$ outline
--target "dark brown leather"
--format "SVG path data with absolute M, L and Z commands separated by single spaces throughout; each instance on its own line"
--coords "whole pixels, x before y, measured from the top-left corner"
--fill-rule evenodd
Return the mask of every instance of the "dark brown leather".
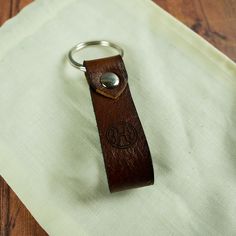
M 135 108 L 127 82 L 128 78 L 122 58 L 118 56 L 89 61 L 85 61 L 84 64 L 86 68 L 86 75 L 89 85 L 95 114 L 100 137 L 101 145 L 103 153 L 110 191 L 112 192 L 154 184 L 154 177 L 151 157 L 149 149 L 142 126 Z M 118 87 L 110 89 L 101 86 L 100 82 L 100 78 L 104 72 L 112 72 L 119 76 L 120 84 Z
M 85 61 L 85 65 L 89 64 L 89 80 L 87 77 L 87 80 L 90 86 L 97 92 L 105 96 L 110 98 L 115 99 L 124 91 L 128 82 L 128 76 L 126 71 L 124 65 L 122 58 L 119 56 L 121 59 L 117 60 L 117 57 L 115 57 L 105 58 L 88 62 L 89 61 Z M 120 82 L 118 86 L 112 89 L 108 89 L 102 86 L 102 85 L 100 81 L 100 77 L 106 72 L 113 72 L 118 75 Z

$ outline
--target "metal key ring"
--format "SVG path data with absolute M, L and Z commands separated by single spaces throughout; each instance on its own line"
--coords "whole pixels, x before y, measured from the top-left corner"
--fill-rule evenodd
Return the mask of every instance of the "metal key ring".
M 74 54 L 79 51 L 87 47 L 92 46 L 101 46 L 110 47 L 117 50 L 118 54 L 120 54 L 122 58 L 124 54 L 124 53 L 123 49 L 117 45 L 111 42 L 103 40 L 99 41 L 93 41 L 83 42 L 76 45 L 72 48 L 71 49 L 68 54 L 68 58 L 71 65 L 75 67 L 84 72 L 86 72 L 86 68 L 80 63 L 76 61 L 73 57 Z

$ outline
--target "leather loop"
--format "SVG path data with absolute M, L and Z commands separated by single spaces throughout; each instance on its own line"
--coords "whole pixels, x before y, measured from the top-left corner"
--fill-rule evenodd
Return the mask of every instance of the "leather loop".
M 86 75 L 90 88 L 91 95 L 99 133 L 104 160 L 108 179 L 109 187 L 111 192 L 119 191 L 131 188 L 140 187 L 153 184 L 154 182 L 154 177 L 151 157 L 147 141 L 140 121 L 132 99 L 128 84 L 127 83 L 128 78 L 122 58 L 119 55 L 114 57 L 106 58 L 89 61 L 85 61 L 84 65 L 86 68 Z M 113 72 L 117 74 L 122 82 L 121 86 L 111 89 L 101 88 L 99 79 L 102 74 L 108 72 Z

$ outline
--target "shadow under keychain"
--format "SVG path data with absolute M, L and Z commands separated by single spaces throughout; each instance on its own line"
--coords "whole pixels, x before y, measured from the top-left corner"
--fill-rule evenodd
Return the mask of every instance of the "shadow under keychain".
M 113 192 L 150 185 L 154 183 L 154 176 L 152 162 L 148 144 L 129 89 L 128 78 L 124 63 L 122 59 L 124 53 L 122 49 L 116 44 L 106 41 L 91 41 L 78 44 L 69 51 L 68 57 L 71 65 L 79 69 L 85 73 L 90 89 L 91 97 L 96 118 L 107 176 L 110 191 Z M 89 46 L 103 46 L 110 47 L 118 51 L 118 55 L 99 59 L 84 61 L 82 65 L 73 58 L 74 54 Z

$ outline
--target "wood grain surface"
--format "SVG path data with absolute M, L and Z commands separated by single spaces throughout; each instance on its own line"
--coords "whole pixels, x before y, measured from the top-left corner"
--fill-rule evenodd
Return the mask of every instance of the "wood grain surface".
M 189 27 L 208 41 L 225 54 L 233 60 L 236 61 L 236 0 L 155 0 L 155 2 Z
M 236 61 L 236 0 L 154 0 L 157 4 L 166 10 L 203 37 L 228 56 L 233 60 Z M 10 188 L 4 180 L 0 176 L 0 236 L 43 236 L 47 235 L 44 230 L 40 227 L 12 190 Z M 31 0 L 0 0 L 0 26 L 8 19 L 15 15 L 25 6 L 31 2 Z

